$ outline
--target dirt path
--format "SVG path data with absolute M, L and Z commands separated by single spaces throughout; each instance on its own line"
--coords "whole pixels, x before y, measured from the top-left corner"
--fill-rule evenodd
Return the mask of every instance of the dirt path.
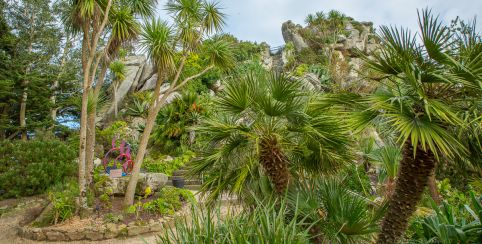
M 10 209 L 0 217 L 0 244 L 29 244 L 50 243 L 54 242 L 40 241 L 34 241 L 22 238 L 17 235 L 17 230 L 18 226 L 33 221 L 32 216 L 37 216 L 46 204 L 46 201 L 39 197 L 32 197 L 28 198 L 24 198 L 16 200 L 10 200 L 0 201 L 0 210 L 5 211 L 6 207 Z M 91 243 L 114 244 L 144 244 L 146 243 L 151 244 L 156 243 L 157 236 L 163 232 L 154 232 L 130 238 L 119 238 L 100 241 L 80 241 L 58 242 L 54 243 L 84 244 Z M 222 204 L 221 211 L 225 213 L 229 212 L 230 204 Z

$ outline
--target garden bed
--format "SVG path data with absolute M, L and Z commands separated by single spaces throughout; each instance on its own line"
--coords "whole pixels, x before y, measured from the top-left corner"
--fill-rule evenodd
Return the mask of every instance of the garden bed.
M 133 205 L 127 208 L 123 207 L 123 197 L 111 197 L 107 202 L 98 198 L 94 199 L 93 206 L 93 213 L 87 218 L 80 219 L 79 217 L 58 218 L 63 213 L 57 210 L 54 202 L 45 208 L 35 220 L 24 226 L 20 226 L 18 232 L 19 236 L 28 239 L 42 241 L 46 240 L 51 241 L 100 240 L 109 239 L 119 237 L 126 237 L 135 236 L 151 232 L 158 232 L 165 228 L 172 225 L 175 217 L 183 215 L 189 207 L 191 201 L 194 202 L 194 197 L 190 191 L 171 187 L 165 187 L 155 194 L 139 197 Z
M 19 227 L 19 236 L 23 238 L 39 241 L 67 241 L 88 240 L 95 241 L 123 237 L 128 237 L 135 236 L 151 232 L 158 232 L 166 228 L 170 228 L 174 223 L 174 218 L 184 215 L 188 212 L 189 207 L 186 203 L 183 208 L 171 216 L 165 216 L 158 218 L 152 218 L 148 220 L 140 221 L 135 221 L 125 224 L 124 222 L 116 223 L 107 223 L 101 218 L 90 218 L 84 219 L 74 218 L 61 224 L 42 228 L 34 227 L 30 225 Z

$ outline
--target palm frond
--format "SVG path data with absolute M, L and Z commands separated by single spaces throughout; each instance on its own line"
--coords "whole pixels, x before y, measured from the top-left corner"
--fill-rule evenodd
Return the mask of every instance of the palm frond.
M 141 47 L 147 52 L 149 57 L 155 64 L 159 70 L 166 71 L 173 69 L 174 65 L 174 51 L 172 47 L 173 45 L 174 37 L 172 28 L 165 22 L 158 19 L 152 19 L 148 21 L 143 25 L 140 43 Z

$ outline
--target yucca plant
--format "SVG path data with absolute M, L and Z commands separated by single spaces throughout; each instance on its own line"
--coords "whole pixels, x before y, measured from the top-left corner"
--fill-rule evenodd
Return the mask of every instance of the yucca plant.
M 194 129 L 206 140 L 205 147 L 201 149 L 198 155 L 199 159 L 190 164 L 191 174 L 204 174 L 206 178 L 202 187 L 203 192 L 209 193 L 211 201 L 215 199 L 225 190 L 236 195 L 255 185 L 264 189 L 268 188 L 260 186 L 264 175 L 268 178 L 275 192 L 282 193 L 288 188 L 289 182 L 297 179 L 299 173 L 329 173 L 351 158 L 349 147 L 349 139 L 347 127 L 338 120 L 333 111 L 327 110 L 321 112 L 312 110 L 310 106 L 312 95 L 302 89 L 300 83 L 285 76 L 262 72 L 236 77 L 227 81 L 225 90 L 215 101 L 215 106 L 212 110 L 220 112 L 211 118 L 204 120 Z

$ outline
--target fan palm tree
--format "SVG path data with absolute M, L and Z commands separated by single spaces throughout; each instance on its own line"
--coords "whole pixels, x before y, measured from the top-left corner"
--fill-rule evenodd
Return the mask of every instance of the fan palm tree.
M 220 39 L 209 42 L 205 42 L 206 37 L 222 29 L 225 15 L 221 11 L 217 3 L 195 0 L 174 0 L 167 3 L 166 8 L 173 19 L 174 26 L 170 26 L 165 22 L 154 19 L 148 22 L 143 26 L 141 44 L 156 67 L 159 74 L 151 105 L 150 105 L 145 127 L 140 141 L 135 163 L 125 196 L 124 205 L 128 206 L 133 204 L 135 190 L 140 170 L 150 135 L 154 126 L 156 117 L 169 95 L 180 89 L 190 81 L 199 77 L 215 67 L 226 69 L 233 67 L 234 61 L 231 45 Z M 207 66 L 196 74 L 186 77 L 183 71 L 188 57 L 192 54 L 202 51 L 208 60 Z M 170 86 L 164 93 L 160 94 L 160 86 L 166 80 L 170 80 Z
M 357 193 L 349 190 L 343 186 L 342 180 L 335 177 L 323 177 L 325 178 L 311 179 L 300 182 L 287 193 L 287 203 L 299 211 L 298 218 L 306 218 L 310 224 L 310 231 L 312 234 L 312 243 L 372 243 L 379 228 L 378 224 L 386 209 L 386 204 L 379 205 Z
M 322 112 L 311 109 L 310 104 L 312 97 L 309 93 L 303 90 L 300 83 L 282 75 L 267 74 L 262 72 L 242 75 L 228 80 L 224 91 L 215 102 L 214 111 L 220 112 L 212 118 L 204 120 L 195 130 L 206 140 L 206 147 L 201 150 L 199 159 L 191 163 L 189 167 L 191 174 L 204 174 L 206 179 L 202 186 L 202 191 L 209 192 L 209 200 L 214 202 L 224 190 L 234 194 L 240 194 L 256 185 L 263 185 L 263 179 L 268 179 L 275 192 L 282 193 L 288 188 L 289 182 L 301 176 L 305 172 L 314 172 L 318 173 L 329 172 L 337 168 L 339 164 L 350 159 L 350 152 L 348 148 L 349 140 L 347 127 L 341 124 L 332 111 L 327 110 Z
M 460 116 L 475 100 L 480 102 L 482 91 L 482 45 L 475 32 L 465 33 L 453 33 L 426 9 L 419 13 L 420 41 L 407 30 L 381 26 L 380 36 L 383 45 L 381 50 L 371 59 L 364 57 L 368 68 L 379 74 L 375 79 L 380 81 L 381 87 L 373 94 L 367 96 L 353 95 L 346 95 L 343 99 L 337 98 L 336 102 L 347 104 L 354 103 L 359 111 L 352 114 L 358 127 L 375 121 L 389 126 L 398 136 L 398 141 L 403 147 L 399 171 L 394 191 L 390 201 L 390 206 L 382 224 L 382 230 L 378 238 L 378 243 L 396 243 L 406 229 L 409 217 L 413 214 L 438 160 L 442 158 L 465 157 L 467 150 L 459 136 L 455 132 L 457 128 L 467 128 Z M 470 134 L 474 131 L 466 131 Z

